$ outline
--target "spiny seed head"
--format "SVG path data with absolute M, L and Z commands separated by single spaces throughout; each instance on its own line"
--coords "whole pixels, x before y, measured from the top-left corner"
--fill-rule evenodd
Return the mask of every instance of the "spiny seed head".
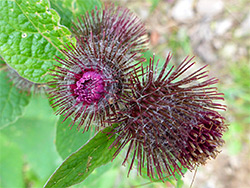
M 163 179 L 165 174 L 170 175 L 175 177 L 175 173 L 182 174 L 183 167 L 192 170 L 197 166 L 206 162 L 210 157 L 215 158 L 218 152 L 218 146 L 223 145 L 222 135 L 227 127 L 224 122 L 224 118 L 215 110 L 220 109 L 225 110 L 225 106 L 214 102 L 218 100 L 223 100 L 223 94 L 217 92 L 217 88 L 211 86 L 219 81 L 215 78 L 207 78 L 207 71 L 204 71 L 205 66 L 186 76 L 184 75 L 193 65 L 192 59 L 186 58 L 173 72 L 173 67 L 168 70 L 166 70 L 171 58 L 169 54 L 161 71 L 158 71 L 158 61 L 155 65 L 154 58 L 150 60 L 149 67 L 141 69 L 142 74 L 141 78 L 136 72 L 130 79 L 131 93 L 127 93 L 123 95 L 126 107 L 122 112 L 119 120 L 115 119 L 114 122 L 122 122 L 111 134 L 116 134 L 117 138 L 111 147 L 115 146 L 119 146 L 114 156 L 115 158 L 125 145 L 129 144 L 124 163 L 131 158 L 130 171 L 135 160 L 137 160 L 138 168 L 140 175 L 144 166 L 147 170 L 147 175 L 154 178 L 158 175 L 158 178 Z
M 53 81 L 49 83 L 50 89 L 49 93 L 50 97 L 53 102 L 52 107 L 58 107 L 57 114 L 64 115 L 65 119 L 72 117 L 72 127 L 77 121 L 79 130 L 84 125 L 84 131 L 88 130 L 90 124 L 96 123 L 96 131 L 102 126 L 105 126 L 108 119 L 112 116 L 116 116 L 123 104 L 119 102 L 119 97 L 122 93 L 126 93 L 127 88 L 126 84 L 135 68 L 138 69 L 138 65 L 143 59 L 137 54 L 141 49 L 141 45 L 145 44 L 147 40 L 141 40 L 146 33 L 143 24 L 131 13 L 126 9 L 110 7 L 106 6 L 104 10 L 99 10 L 90 14 L 87 13 L 75 27 L 75 35 L 77 42 L 76 46 L 67 44 L 61 52 L 67 57 L 64 59 L 57 57 L 57 60 L 62 66 L 57 66 L 51 75 L 53 76 Z

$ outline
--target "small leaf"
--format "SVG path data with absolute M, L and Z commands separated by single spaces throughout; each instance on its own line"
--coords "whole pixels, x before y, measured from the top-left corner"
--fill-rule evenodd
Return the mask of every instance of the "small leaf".
M 72 120 L 70 119 L 65 120 L 62 124 L 62 120 L 63 121 L 65 117 L 61 116 L 57 122 L 56 141 L 56 147 L 58 152 L 63 159 L 67 158 L 68 156 L 77 150 L 84 144 L 94 135 L 94 131 L 90 130 L 88 131 L 83 134 L 73 127 L 72 131 L 69 127 L 70 124 Z
M 22 115 L 25 108 L 28 104 L 31 96 L 27 96 L 27 93 L 22 93 L 12 85 L 7 76 L 7 73 L 3 71 L 0 71 L 0 121 L 0 129 L 5 127 L 11 123 L 15 121 Z
M 87 143 L 79 149 L 79 150 L 68 157 L 49 179 L 45 186 L 46 188 L 59 187 L 68 187 L 75 184 L 82 182 L 94 169 L 103 165 L 109 162 L 113 159 L 113 155 L 115 151 L 115 148 L 109 149 L 109 147 L 114 141 L 115 137 L 109 138 L 105 132 L 111 131 L 111 128 L 107 128 L 102 131 L 100 131 Z
M 74 0 L 76 1 L 68 0 L 51 0 L 51 7 L 57 11 L 61 17 L 61 23 L 69 28 L 70 28 L 73 26 L 72 21 L 76 21 L 76 18 L 80 16 L 80 15 L 84 15 L 86 11 L 90 11 L 96 7 L 99 8 L 101 7 L 101 3 L 100 0 Z
M 64 44 L 72 42 L 74 43 L 74 39 L 70 39 L 71 33 L 66 27 L 59 24 L 60 18 L 56 11 L 50 8 L 49 0 L 38 1 L 26 0 L 25 1 L 19 0 L 11 1 L 13 0 L 2 0 L 0 3 L 0 13 L 1 17 L 0 22 L 0 54 L 6 63 L 7 63 L 19 73 L 23 77 L 33 82 L 42 83 L 46 82 L 51 78 L 48 74 L 48 69 L 53 69 L 52 65 L 57 62 L 52 59 L 56 56 L 63 57 L 59 50 Z
M 22 154 L 21 152 L 15 143 L 10 142 L 6 136 L 0 133 L 0 147 L 1 151 L 0 158 L 0 187 L 3 188 L 17 187 L 20 188 L 25 187 L 22 173 L 23 169 L 23 165 Z
M 89 188 L 94 187 L 99 188 L 103 187 L 108 188 L 112 188 L 115 183 L 115 179 L 109 179 L 111 178 L 110 175 L 111 167 L 113 170 L 114 166 L 113 163 L 108 163 L 108 164 L 101 166 L 93 171 L 90 176 L 89 176 L 81 183 L 73 186 L 72 188 Z M 118 170 L 117 171 L 118 173 Z

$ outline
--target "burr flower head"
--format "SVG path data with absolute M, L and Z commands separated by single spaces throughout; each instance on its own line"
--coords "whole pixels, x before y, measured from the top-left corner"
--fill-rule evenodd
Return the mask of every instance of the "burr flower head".
M 123 105 L 119 97 L 122 93 L 126 93 L 127 88 L 126 83 L 134 69 L 138 69 L 137 66 L 143 60 L 138 53 L 142 50 L 143 46 L 147 41 L 145 38 L 145 29 L 142 23 L 131 13 L 127 9 L 105 6 L 103 10 L 96 10 L 96 13 L 92 12 L 82 16 L 82 20 L 75 24 L 75 29 L 76 45 L 67 45 L 61 52 L 67 57 L 64 59 L 57 57 L 57 60 L 62 66 L 57 66 L 51 74 L 54 80 L 49 83 L 50 88 L 49 93 L 53 107 L 57 107 L 57 114 L 65 116 L 65 119 L 72 118 L 71 127 L 77 122 L 79 130 L 84 124 L 83 132 L 87 130 L 91 124 L 95 124 L 96 130 L 109 124 L 107 120 L 112 117 L 116 116 Z
M 215 110 L 220 109 L 225 110 L 225 106 L 214 102 L 218 100 L 223 100 L 223 94 L 217 92 L 217 88 L 211 86 L 219 81 L 215 78 L 205 78 L 208 76 L 203 67 L 182 78 L 180 77 L 193 66 L 192 58 L 188 60 L 187 57 L 174 71 L 172 66 L 168 71 L 167 69 L 171 56 L 169 55 L 160 72 L 158 69 L 158 62 L 154 63 L 154 58 L 150 60 L 149 67 L 141 69 L 142 75 L 141 77 L 136 73 L 131 77 L 130 82 L 131 92 L 123 95 L 123 99 L 127 110 L 122 111 L 120 118 L 114 120 L 122 123 L 111 134 L 117 134 L 116 140 L 111 146 L 119 146 L 114 156 L 117 156 L 121 150 L 127 144 L 129 144 L 126 156 L 124 162 L 131 160 L 130 171 L 136 159 L 138 166 L 138 171 L 141 175 L 142 168 L 146 167 L 148 177 L 163 179 L 165 174 L 175 177 L 176 173 L 182 175 L 182 169 L 185 168 L 192 170 L 197 166 L 206 162 L 210 157 L 214 158 L 218 152 L 218 146 L 223 145 L 222 135 L 226 128 L 223 117 Z

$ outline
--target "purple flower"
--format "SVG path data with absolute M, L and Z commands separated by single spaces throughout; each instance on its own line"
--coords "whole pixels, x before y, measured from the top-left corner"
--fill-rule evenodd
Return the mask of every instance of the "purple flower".
M 104 78 L 102 74 L 95 70 L 85 70 L 87 71 L 83 73 L 81 78 L 77 81 L 76 80 L 76 84 L 72 85 L 72 91 L 76 97 L 76 101 L 78 102 L 82 102 L 86 105 L 98 102 L 102 97 L 104 93 L 105 90 L 104 89 L 105 85 Z
M 108 119 L 117 115 L 123 105 L 120 101 L 120 97 L 121 93 L 126 93 L 127 89 L 127 82 L 131 74 L 140 62 L 143 60 L 138 53 L 145 49 L 147 42 L 146 31 L 143 25 L 136 16 L 127 9 L 111 6 L 105 6 L 104 10 L 93 11 L 84 15 L 79 23 L 75 25 L 74 33 L 77 41 L 77 45 L 66 45 L 62 53 L 67 57 L 64 59 L 57 57 L 57 60 L 62 66 L 56 66 L 56 70 L 52 73 L 53 79 L 49 84 L 51 88 L 49 92 L 50 97 L 53 102 L 52 106 L 57 109 L 57 114 L 65 116 L 65 120 L 71 116 L 72 120 L 71 127 L 77 122 L 79 130 L 84 124 L 84 131 L 88 130 L 89 126 L 95 123 L 97 131 L 101 126 L 103 127 L 108 123 Z
M 169 54 L 160 72 L 158 63 L 154 63 L 154 57 L 150 61 L 149 67 L 141 69 L 142 77 L 135 73 L 130 80 L 131 93 L 125 93 L 122 97 L 126 107 L 120 114 L 120 118 L 112 121 L 121 123 L 110 135 L 116 135 L 116 139 L 112 146 L 118 147 L 114 156 L 115 158 L 128 143 L 128 149 L 123 164 L 130 160 L 130 171 L 134 163 L 136 163 L 139 174 L 142 174 L 142 169 L 145 168 L 149 177 L 163 179 L 165 174 L 175 177 L 176 173 L 182 175 L 182 169 L 185 168 L 192 170 L 197 166 L 205 163 L 210 157 L 215 158 L 218 152 L 218 147 L 223 144 L 222 135 L 227 127 L 224 122 L 224 118 L 215 110 L 225 110 L 225 106 L 215 102 L 223 99 L 223 94 L 217 92 L 217 87 L 210 86 L 218 82 L 217 78 L 207 78 L 207 71 L 204 70 L 206 66 L 199 69 L 188 74 L 187 72 L 194 64 L 191 59 L 186 58 L 173 72 L 173 67 L 167 70 L 171 57 Z

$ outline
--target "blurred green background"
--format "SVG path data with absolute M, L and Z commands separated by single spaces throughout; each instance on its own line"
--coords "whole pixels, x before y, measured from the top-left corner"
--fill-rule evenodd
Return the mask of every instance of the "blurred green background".
M 218 77 L 220 81 L 218 87 L 220 92 L 224 92 L 225 100 L 228 110 L 223 113 L 230 128 L 224 136 L 225 144 L 216 160 L 208 161 L 207 165 L 199 168 L 196 174 L 192 172 L 187 173 L 183 180 L 183 187 L 189 187 L 194 177 L 193 188 L 221 188 L 236 187 L 245 188 L 250 187 L 250 90 L 250 14 L 249 10 L 250 4 L 249 0 L 149 0 L 121 0 L 116 2 L 120 5 L 129 8 L 137 14 L 146 25 L 150 39 L 149 49 L 160 57 L 165 58 L 169 52 L 173 53 L 173 64 L 178 65 L 188 55 L 195 55 L 197 63 L 196 68 L 209 63 L 210 76 Z M 49 177 L 62 161 L 56 150 L 55 144 L 56 124 L 57 118 L 53 113 L 46 98 L 39 96 L 33 98 L 25 110 L 25 114 L 12 124 L 0 130 L 0 178 L 0 188 L 42 187 Z M 138 176 L 135 169 L 127 179 L 127 168 L 120 165 L 122 157 L 112 163 L 97 170 L 82 184 L 75 187 L 117 188 L 140 187 L 174 187 L 169 183 L 152 183 L 148 180 Z

